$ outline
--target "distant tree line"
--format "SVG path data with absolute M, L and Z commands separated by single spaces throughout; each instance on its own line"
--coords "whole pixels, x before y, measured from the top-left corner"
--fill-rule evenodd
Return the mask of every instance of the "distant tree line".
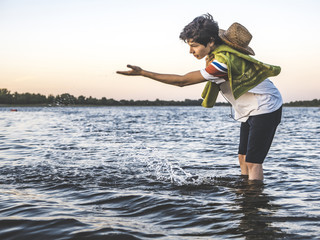
M 118 101 L 113 99 L 107 99 L 105 96 L 100 99 L 89 97 L 82 96 L 76 97 L 68 93 L 63 94 L 54 96 L 52 95 L 47 96 L 39 94 L 29 93 L 18 93 L 16 92 L 12 93 L 6 89 L 0 89 L 0 104 L 7 105 L 39 105 L 62 106 L 84 105 L 101 106 L 200 106 L 202 102 L 202 99 L 194 100 L 186 99 L 183 101 L 168 101 L 156 99 L 155 101 L 143 100 L 122 100 Z M 227 103 L 217 103 L 217 105 L 227 105 Z
M 295 107 L 320 107 L 320 99 L 314 99 L 310 101 L 292 101 L 288 103 L 285 103 L 284 106 Z
M 145 100 L 122 100 L 118 101 L 113 99 L 107 99 L 105 96 L 100 99 L 90 97 L 86 97 L 82 95 L 78 97 L 76 97 L 68 93 L 63 94 L 54 96 L 54 95 L 45 96 L 45 95 L 30 93 L 18 93 L 16 92 L 12 93 L 8 90 L 4 88 L 5 89 L 0 89 L 0 104 L 5 105 L 32 105 L 67 106 L 79 105 L 106 106 L 200 106 L 202 102 L 202 99 L 195 100 L 187 99 L 183 101 L 175 101 L 173 100 L 169 101 L 156 99 L 155 101 Z M 320 99 L 315 99 L 310 101 L 298 101 L 286 103 L 285 102 L 284 106 L 297 106 L 316 107 L 320 107 Z M 224 103 L 218 102 L 215 106 L 226 106 L 230 104 Z

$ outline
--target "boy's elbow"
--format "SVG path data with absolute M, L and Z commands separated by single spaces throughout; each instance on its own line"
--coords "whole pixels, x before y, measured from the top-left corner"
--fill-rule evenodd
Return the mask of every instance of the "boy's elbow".
M 180 87 L 188 86 L 189 84 L 189 80 L 186 75 L 182 76 L 181 76 L 180 80 L 179 80 L 177 85 Z
M 186 80 L 182 80 L 178 82 L 177 85 L 178 87 L 182 87 L 187 86 Z

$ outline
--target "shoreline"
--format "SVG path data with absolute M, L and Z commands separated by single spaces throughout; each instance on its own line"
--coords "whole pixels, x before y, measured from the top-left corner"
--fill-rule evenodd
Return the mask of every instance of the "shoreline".
M 154 104 L 146 105 L 83 105 L 79 104 L 69 105 L 57 105 L 37 104 L 0 104 L 0 108 L 20 108 L 18 107 L 24 108 L 33 107 L 37 107 L 42 108 L 40 107 L 47 108 L 58 108 L 77 107 L 203 107 L 200 105 L 152 105 Z M 292 107 L 311 108 L 320 108 L 320 104 L 319 106 L 301 105 L 297 105 L 295 106 L 293 105 L 283 104 L 283 107 L 287 107 L 292 108 Z M 213 107 L 227 107 L 231 105 L 225 104 L 218 105 L 220 104 L 217 105 Z

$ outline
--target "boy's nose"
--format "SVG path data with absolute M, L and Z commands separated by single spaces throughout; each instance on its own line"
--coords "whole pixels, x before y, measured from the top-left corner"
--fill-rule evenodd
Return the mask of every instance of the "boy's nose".
M 194 51 L 192 47 L 190 47 L 190 49 L 189 53 L 192 54 L 194 53 Z

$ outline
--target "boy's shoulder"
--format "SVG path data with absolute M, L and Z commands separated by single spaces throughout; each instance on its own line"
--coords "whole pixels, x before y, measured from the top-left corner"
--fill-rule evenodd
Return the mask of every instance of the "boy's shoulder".
M 218 46 L 211 52 L 212 56 L 214 56 L 214 59 L 218 59 L 217 60 L 227 64 L 231 62 L 248 61 L 255 64 L 260 64 L 258 65 L 264 64 L 264 63 L 254 58 L 247 54 L 241 52 L 237 50 L 226 44 L 223 44 Z

